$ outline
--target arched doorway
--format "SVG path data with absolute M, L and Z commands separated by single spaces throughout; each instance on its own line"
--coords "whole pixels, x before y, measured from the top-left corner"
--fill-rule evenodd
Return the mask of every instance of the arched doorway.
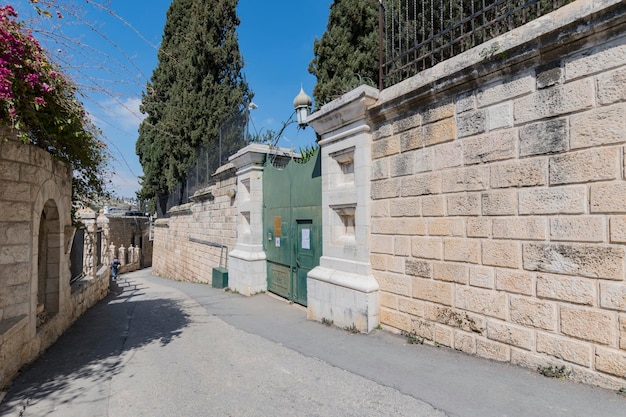
M 59 214 L 56 203 L 52 200 L 48 200 L 43 208 L 39 225 L 38 246 L 37 317 L 37 327 L 38 329 L 59 311 L 60 281 L 60 267 L 62 244 Z

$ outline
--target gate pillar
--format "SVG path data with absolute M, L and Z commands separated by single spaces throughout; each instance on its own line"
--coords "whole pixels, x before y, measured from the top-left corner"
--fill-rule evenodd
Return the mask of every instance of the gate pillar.
M 322 168 L 322 202 L 323 248 L 319 266 L 310 271 L 307 277 L 307 290 L 308 298 L 307 315 L 309 319 L 321 321 L 325 319 L 340 327 L 355 328 L 362 332 L 369 332 L 380 323 L 379 285 L 373 275 L 370 260 L 370 178 L 372 135 L 366 117 L 367 108 L 377 101 L 379 93 L 377 89 L 367 86 L 362 86 L 323 107 L 308 118 L 307 122 L 321 137 L 320 141 Z
M 85 227 L 83 257 L 83 274 L 87 277 L 95 277 L 97 271 L 98 260 L 96 256 L 97 223 L 96 218 L 96 213 L 89 207 L 79 210 L 78 214 L 82 223 L 83 223 Z
M 228 159 L 237 170 L 237 188 L 238 210 L 237 243 L 235 249 L 228 254 L 228 285 L 230 289 L 244 295 L 251 295 L 267 290 L 267 276 L 266 255 L 263 248 L 263 167 L 266 156 L 271 151 L 268 145 L 253 144 L 244 148 Z

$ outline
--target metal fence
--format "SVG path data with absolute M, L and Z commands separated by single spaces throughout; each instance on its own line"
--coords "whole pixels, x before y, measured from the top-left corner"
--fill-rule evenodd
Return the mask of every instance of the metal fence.
M 460 53 L 472 48 L 541 16 L 553 11 L 575 0 L 399 0 L 380 0 L 380 89 L 391 86 Z
M 187 203 L 196 191 L 208 187 L 216 182 L 214 175 L 219 167 L 228 162 L 228 158 L 247 145 L 250 139 L 247 137 L 249 117 L 249 108 L 245 107 L 236 112 L 231 116 L 220 126 L 218 139 L 198 148 L 193 162 L 186 170 L 186 181 L 178 183 L 175 189 L 166 195 L 159 196 L 157 204 L 157 217 L 167 217 L 167 211 L 172 207 Z
M 84 243 L 85 228 L 81 228 L 77 229 L 74 235 L 70 255 L 70 268 L 71 274 L 70 283 L 71 283 L 81 278 L 83 274 Z
M 96 243 L 95 241 L 96 247 L 95 246 L 96 255 L 96 264 L 99 268 L 102 264 L 102 230 L 100 227 L 97 231 L 96 236 Z

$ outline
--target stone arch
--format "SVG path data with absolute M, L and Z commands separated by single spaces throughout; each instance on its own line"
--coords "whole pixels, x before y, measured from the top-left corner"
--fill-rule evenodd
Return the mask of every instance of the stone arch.
M 32 207 L 32 215 L 34 262 L 31 278 L 31 313 L 35 316 L 31 322 L 33 331 L 40 328 L 45 322 L 64 310 L 64 294 L 69 284 L 69 263 L 65 258 L 64 241 L 65 226 L 71 223 L 71 213 L 57 178 L 52 178 L 42 182 Z
M 60 220 L 59 211 L 54 200 L 50 199 L 45 203 L 40 215 L 38 239 L 37 272 L 37 328 L 41 327 L 49 318 L 59 312 L 60 302 L 60 283 L 61 271 L 60 267 L 63 247 L 62 242 L 61 224 Z

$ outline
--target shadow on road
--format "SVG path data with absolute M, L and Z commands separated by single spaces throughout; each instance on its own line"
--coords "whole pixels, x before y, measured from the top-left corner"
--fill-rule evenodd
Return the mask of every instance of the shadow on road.
M 24 367 L 13 382 L 0 406 L 0 416 L 18 406 L 24 407 L 46 397 L 63 396 L 62 402 L 69 402 L 81 397 L 82 393 L 94 386 L 104 383 L 120 371 L 122 365 L 121 354 L 154 343 L 164 346 L 180 335 L 181 331 L 190 324 L 189 316 L 178 301 L 167 299 L 136 299 L 144 292 L 131 281 L 122 279 L 113 283 L 109 295 L 90 309 L 76 322 L 39 358 L 31 364 Z M 76 383 L 78 379 L 88 381 L 86 384 Z

